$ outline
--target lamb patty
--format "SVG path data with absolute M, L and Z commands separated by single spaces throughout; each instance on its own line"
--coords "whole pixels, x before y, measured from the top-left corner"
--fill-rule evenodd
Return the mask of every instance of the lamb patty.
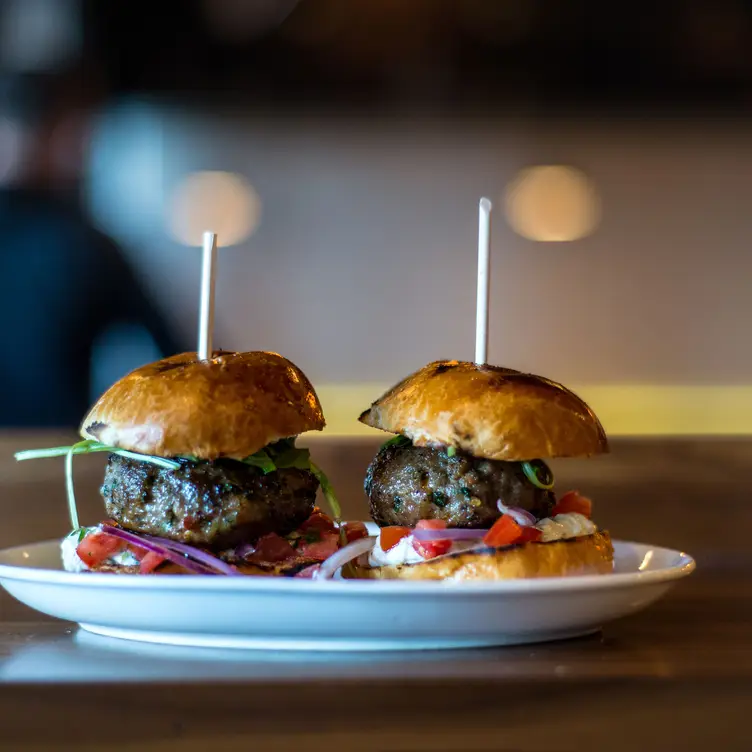
M 196 462 L 181 460 L 178 470 L 164 469 L 148 463 L 110 455 L 101 492 L 109 516 L 123 527 L 136 532 L 151 534 L 186 543 L 222 550 L 244 542 L 252 542 L 262 535 L 273 532 L 283 535 L 295 529 L 311 515 L 319 483 L 310 471 L 287 467 L 265 475 L 261 469 L 233 460 L 220 460 L 213 462 Z
M 368 469 L 365 485 L 374 521 L 381 526 L 394 525 L 412 527 L 421 519 L 442 519 L 451 527 L 470 528 L 489 528 L 500 515 L 497 505 L 499 498 L 507 505 L 526 509 L 540 518 L 547 516 L 555 502 L 553 493 L 536 487 L 527 480 L 520 463 L 482 459 L 460 453 L 450 457 L 445 448 L 417 447 L 406 441 L 402 443 L 388 443 L 381 448 Z

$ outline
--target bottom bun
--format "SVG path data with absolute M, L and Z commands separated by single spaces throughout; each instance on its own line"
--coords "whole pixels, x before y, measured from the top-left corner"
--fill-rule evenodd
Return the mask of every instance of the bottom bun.
M 487 548 L 447 555 L 415 564 L 392 566 L 371 567 L 354 564 L 345 568 L 342 577 L 354 579 L 452 580 L 456 581 L 479 580 L 497 580 L 601 574 L 613 572 L 613 548 L 609 534 L 603 531 L 587 536 L 545 543 L 529 543 L 496 548 Z

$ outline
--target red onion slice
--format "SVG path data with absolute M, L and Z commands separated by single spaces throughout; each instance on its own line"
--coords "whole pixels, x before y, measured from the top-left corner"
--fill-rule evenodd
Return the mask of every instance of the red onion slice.
M 155 553 L 195 574 L 214 574 L 221 573 L 231 575 L 241 575 L 236 569 L 215 557 L 192 547 L 154 536 L 136 534 L 107 524 L 103 524 L 99 527 L 104 532 L 141 548 Z
M 331 579 L 338 570 L 344 565 L 364 554 L 370 552 L 376 544 L 377 537 L 369 537 L 356 540 L 340 549 L 324 561 L 321 565 L 318 571 L 314 572 L 312 578 L 317 580 L 326 579 Z
M 161 543 L 175 552 L 193 560 L 210 568 L 221 574 L 232 575 L 240 575 L 240 572 L 233 566 L 223 561 L 217 557 L 202 550 L 176 541 L 171 541 L 153 536 L 143 536 L 152 542 L 157 543 Z
M 482 539 L 488 531 L 487 529 L 459 528 L 446 528 L 444 529 L 414 529 L 411 533 L 414 539 L 421 541 L 448 540 L 458 541 L 461 540 L 467 540 Z
M 305 568 L 300 571 L 294 575 L 294 578 L 302 578 L 313 579 L 320 568 L 320 563 L 316 563 Z
M 234 556 L 238 558 L 243 559 L 247 556 L 255 552 L 256 548 L 254 544 L 246 542 L 239 545 L 233 552 Z
M 163 547 L 149 543 L 143 540 L 137 535 L 116 527 L 104 523 L 98 526 L 102 532 L 137 546 L 147 551 L 160 554 L 166 553 Z M 95 530 L 98 528 L 89 528 Z
M 188 559 L 183 555 L 173 551 L 160 543 L 155 543 L 144 539 L 140 536 L 122 529 L 103 524 L 100 527 L 103 532 L 149 552 L 157 553 L 173 563 L 177 564 L 194 573 L 199 574 L 216 574 L 214 570 L 198 562 Z
M 508 507 L 499 499 L 497 502 L 497 507 L 502 514 L 508 514 L 520 525 L 524 527 L 535 525 L 536 521 L 535 516 L 526 510 L 518 507 Z

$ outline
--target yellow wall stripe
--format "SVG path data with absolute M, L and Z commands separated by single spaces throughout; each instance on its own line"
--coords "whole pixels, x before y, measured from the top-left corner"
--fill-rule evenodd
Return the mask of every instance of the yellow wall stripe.
M 714 386 L 658 385 L 575 385 L 570 387 L 589 404 L 599 417 L 609 435 L 689 435 L 698 434 L 731 435 L 752 434 L 752 385 Z M 359 423 L 357 417 L 371 402 L 385 391 L 389 384 L 330 384 L 316 387 L 323 406 L 328 424 L 325 433 L 330 436 L 366 435 L 380 433 Z

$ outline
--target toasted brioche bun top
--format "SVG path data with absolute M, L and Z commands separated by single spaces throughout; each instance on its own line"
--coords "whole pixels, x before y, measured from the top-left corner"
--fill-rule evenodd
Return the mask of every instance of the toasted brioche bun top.
M 102 395 L 84 419 L 80 431 L 83 437 L 135 452 L 166 457 L 190 455 L 209 460 L 224 457 L 240 459 L 253 454 L 271 442 L 295 436 L 306 431 L 323 429 L 325 423 L 320 402 L 310 382 L 300 369 L 284 357 L 272 352 L 243 352 L 215 351 L 210 361 L 199 361 L 195 353 L 182 353 L 138 368 L 117 382 Z
M 410 375 L 387 392 L 360 416 L 359 420 L 369 426 L 405 436 L 417 445 L 442 445 L 454 447 L 474 456 L 496 460 L 521 461 L 543 458 L 591 456 L 609 451 L 606 435 L 597 417 L 585 402 L 560 384 L 543 377 L 499 367 L 459 361 L 436 361 Z

